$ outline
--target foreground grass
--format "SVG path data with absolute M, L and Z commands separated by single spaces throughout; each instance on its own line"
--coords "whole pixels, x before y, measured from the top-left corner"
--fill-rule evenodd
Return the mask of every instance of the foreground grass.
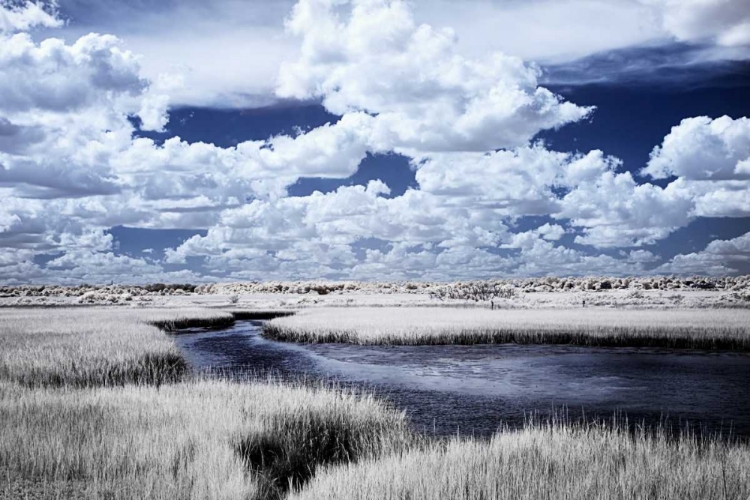
M 14 381 L 29 386 L 69 386 L 86 387 L 120 385 L 128 383 L 157 384 L 177 381 L 186 373 L 187 365 L 172 341 L 160 330 L 189 326 L 229 324 L 233 321 L 232 315 L 226 312 L 195 309 L 160 310 L 108 308 L 70 309 L 0 309 L 0 380 Z
M 0 498 L 213 499 L 275 499 L 307 480 L 321 464 L 348 462 L 401 449 L 412 439 L 405 416 L 375 399 L 320 386 L 283 385 L 266 380 L 241 383 L 218 380 L 186 380 L 188 365 L 164 331 L 191 326 L 217 326 L 234 322 L 234 314 L 207 310 L 169 310 L 82 308 L 74 309 L 0 310 L 0 462 Z M 245 313 L 271 315 L 275 313 L 263 311 Z
M 17 482 L 42 497 L 62 497 L 124 499 L 141 498 L 172 499 L 176 498 L 215 499 L 277 498 L 291 485 L 298 485 L 311 476 L 320 464 L 348 461 L 383 454 L 402 447 L 410 437 L 403 414 L 390 411 L 385 405 L 368 396 L 360 396 L 320 387 L 295 387 L 266 381 L 243 384 L 219 381 L 198 381 L 160 387 L 129 386 L 117 388 L 79 389 L 30 389 L 14 384 L 0 384 L 0 469 L 7 477 L 0 478 L 0 490 L 13 491 Z
M 291 496 L 290 500 L 326 499 L 331 500 L 426 500 L 439 499 L 462 500 L 613 499 L 696 500 L 745 500 L 750 497 L 750 447 L 712 440 L 700 441 L 686 434 L 675 442 L 664 433 L 631 435 L 622 429 L 597 426 L 548 424 L 530 426 L 522 431 L 499 433 L 489 442 L 456 439 L 446 443 L 437 443 L 402 454 L 331 468 L 317 476 L 301 491 Z
M 503 343 L 567 344 L 599 346 L 663 347 L 682 348 L 750 350 L 750 310 L 732 309 L 697 310 L 693 309 L 673 310 L 574 309 L 562 310 L 505 310 L 418 308 L 321 308 L 301 311 L 294 316 L 274 319 L 264 326 L 264 334 L 270 338 L 284 341 L 398 345 Z

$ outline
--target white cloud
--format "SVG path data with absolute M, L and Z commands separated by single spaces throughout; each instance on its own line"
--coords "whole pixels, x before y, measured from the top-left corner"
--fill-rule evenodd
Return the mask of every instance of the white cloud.
M 564 183 L 562 175 L 571 155 L 549 151 L 540 144 L 529 147 L 485 153 L 447 153 L 433 154 L 416 160 L 416 179 L 422 191 L 441 196 L 446 204 L 478 209 L 485 208 L 496 208 L 499 214 L 507 216 L 535 215 L 548 214 L 556 210 L 558 201 L 551 188 L 555 185 Z
M 646 250 L 638 249 L 640 250 L 631 250 L 628 254 L 622 253 L 627 256 L 627 260 L 631 262 L 647 263 L 654 262 L 659 260 L 659 258 L 651 252 Z
M 438 26 L 452 26 L 458 35 L 461 48 L 471 54 L 478 55 L 497 50 L 529 60 L 561 63 L 604 51 L 651 43 L 665 37 L 658 14 L 636 0 L 541 0 L 507 1 L 467 0 L 459 2 L 447 0 L 415 1 L 415 17 Z
M 745 117 L 734 119 L 724 116 L 714 120 L 704 116 L 685 119 L 666 136 L 662 144 L 653 150 L 650 161 L 642 173 L 660 180 L 674 175 L 679 178 L 669 185 L 673 191 L 693 201 L 691 216 L 718 217 L 741 217 L 750 216 L 750 172 L 747 168 L 750 158 L 750 120 Z
M 732 266 L 740 262 L 750 262 L 750 232 L 745 234 L 731 240 L 715 240 L 709 243 L 703 251 L 687 254 L 679 254 L 670 261 L 657 268 L 656 271 L 662 273 L 697 274 L 725 274 L 737 271 Z
M 455 35 L 450 29 L 436 29 L 426 24 L 418 25 L 405 2 L 398 0 L 352 0 L 351 9 L 341 9 L 343 2 L 328 0 L 300 0 L 287 24 L 289 30 L 302 39 L 301 56 L 296 62 L 283 64 L 280 71 L 277 96 L 300 99 L 322 98 L 324 107 L 336 115 L 362 110 L 374 115 L 372 145 L 376 150 L 394 149 L 407 152 L 443 151 L 483 151 L 524 145 L 541 130 L 553 128 L 585 118 L 593 110 L 566 102 L 545 88 L 536 86 L 540 70 L 518 59 L 498 52 L 477 60 L 467 59 L 458 52 Z
M 654 149 L 647 167 L 641 172 L 657 179 L 662 179 L 673 175 L 691 180 L 715 180 L 750 179 L 750 170 L 746 167 L 750 161 L 750 119 L 743 117 L 735 120 L 727 116 L 714 119 L 705 116 L 683 119 L 664 139 L 663 144 Z
M 23 5 L 15 5 L 5 2 L 0 2 L 0 32 L 6 32 L 25 31 L 35 27 L 47 27 L 49 28 L 62 26 L 62 21 L 58 19 L 55 15 L 45 11 L 40 3 L 28 2 Z
M 128 143 L 133 130 L 126 116 L 138 113 L 139 101 L 148 84 L 138 76 L 139 66 L 135 55 L 120 48 L 119 40 L 111 36 L 90 34 L 69 45 L 59 39 L 46 39 L 37 44 L 26 32 L 0 37 L 0 182 L 16 186 L 19 195 L 35 197 L 78 196 L 113 193 L 120 188 L 107 163 L 107 148 Z
M 565 235 L 565 230 L 561 225 L 545 223 L 536 230 L 539 235 L 544 239 L 550 241 L 558 241 Z
M 8 37 L 3 37 L 0 47 L 0 107 L 3 111 L 18 114 L 35 110 L 54 112 L 63 112 L 86 107 L 114 105 L 114 100 L 137 95 L 144 89 L 146 82 L 139 77 L 139 65 L 135 55 L 120 48 L 120 40 L 110 35 L 88 34 L 69 46 L 61 39 L 50 38 L 36 44 L 27 33 L 19 33 Z M 117 103 L 126 111 L 128 102 Z
M 750 10 L 746 0 L 642 0 L 643 3 L 657 8 L 661 16 L 663 26 L 680 41 L 697 42 L 705 41 L 714 42 L 720 45 L 729 46 L 746 45 L 750 44 Z
M 112 33 L 125 40 L 130 49 L 145 56 L 142 62 L 142 75 L 154 81 L 164 72 L 180 75 L 185 84 L 170 94 L 174 105 L 212 106 L 242 108 L 266 105 L 274 101 L 273 93 L 280 63 L 295 59 L 301 50 L 296 41 L 284 33 L 283 21 L 294 4 L 294 0 L 192 0 L 152 2 L 145 8 L 143 2 L 112 0 L 61 0 L 61 9 L 69 22 L 57 32 L 70 41 L 92 31 Z M 737 45 L 747 33 L 747 27 L 740 22 L 747 14 L 741 10 L 744 0 L 682 1 L 678 0 L 495 0 L 419 0 L 412 3 L 417 23 L 427 23 L 439 29 L 449 25 L 456 32 L 460 53 L 477 60 L 497 51 L 544 64 L 562 64 L 606 51 L 649 45 L 668 45 L 676 34 L 681 34 L 678 39 L 712 44 Z M 700 57 L 712 59 L 747 59 L 747 52 L 723 50 L 733 47 L 713 47 Z M 683 10 L 690 12 L 688 21 L 677 15 Z M 679 66 L 693 64 L 692 60 L 673 62 Z M 621 70 L 627 72 L 633 67 L 629 64 Z
M 576 237 L 575 242 L 600 247 L 624 247 L 651 244 L 666 237 L 673 231 L 688 224 L 692 219 L 691 213 L 692 199 L 671 186 L 664 189 L 650 184 L 637 184 L 629 172 L 616 173 L 609 170 L 593 181 L 583 182 L 562 198 L 562 210 L 553 215 L 558 218 L 569 218 L 571 225 L 584 228 L 584 234 Z
M 141 120 L 141 129 L 150 131 L 164 132 L 167 124 L 169 120 L 168 111 L 170 100 L 169 96 L 165 94 L 153 94 L 150 92 L 143 98 L 138 115 Z

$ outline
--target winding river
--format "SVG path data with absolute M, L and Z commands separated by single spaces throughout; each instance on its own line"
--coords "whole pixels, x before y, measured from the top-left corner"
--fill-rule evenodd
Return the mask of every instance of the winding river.
M 648 349 L 521 345 L 426 346 L 362 346 L 335 344 L 300 344 L 271 341 L 261 336 L 261 323 L 253 321 L 240 321 L 226 330 L 190 329 L 177 334 L 174 339 L 196 369 L 218 369 L 234 374 L 261 374 L 269 372 L 282 376 L 334 380 L 344 385 L 373 391 L 407 412 L 418 429 L 443 435 L 459 433 L 487 436 L 503 425 L 518 426 L 532 413 L 547 415 L 552 411 L 565 413 L 571 418 L 627 418 L 629 423 L 653 425 L 665 423 L 675 429 L 689 425 L 693 430 L 750 438 L 750 354 Z

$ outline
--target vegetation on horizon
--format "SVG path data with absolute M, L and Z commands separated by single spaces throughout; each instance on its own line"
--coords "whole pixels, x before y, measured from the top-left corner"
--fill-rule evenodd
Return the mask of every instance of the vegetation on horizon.
M 304 310 L 293 316 L 274 319 L 264 325 L 264 335 L 275 340 L 314 343 L 336 343 L 406 345 L 476 344 L 485 343 L 562 344 L 597 346 L 687 348 L 750 351 L 750 310 L 743 309 L 699 310 L 691 309 L 671 310 L 599 309 L 522 310 L 506 309 L 500 310 L 445 308 L 320 308 Z
M 98 294 L 111 296 L 124 295 L 123 300 L 127 301 L 135 297 L 146 295 L 222 294 L 229 295 L 255 293 L 307 294 L 312 293 L 322 295 L 353 292 L 426 294 L 444 298 L 463 299 L 467 296 L 475 296 L 478 290 L 482 293 L 497 290 L 504 294 L 512 294 L 509 290 L 520 292 L 555 292 L 633 290 L 645 291 L 692 290 L 717 290 L 743 292 L 750 292 L 750 275 L 736 276 L 629 276 L 588 276 L 508 278 L 443 282 L 417 281 L 333 281 L 329 280 L 222 282 L 196 285 L 188 284 L 168 284 L 160 283 L 140 285 L 130 284 L 113 284 L 107 285 L 85 284 L 68 286 L 58 285 L 10 285 L 0 286 L 0 297 L 80 297 L 86 302 Z

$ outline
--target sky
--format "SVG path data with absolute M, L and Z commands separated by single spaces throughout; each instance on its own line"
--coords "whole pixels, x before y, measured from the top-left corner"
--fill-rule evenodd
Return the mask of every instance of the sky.
M 0 0 L 0 284 L 45 283 L 125 283 L 324 279 L 443 281 L 511 277 L 591 275 L 720 275 L 750 273 L 750 4 L 747 0 L 298 0 L 66 0 L 39 2 Z

